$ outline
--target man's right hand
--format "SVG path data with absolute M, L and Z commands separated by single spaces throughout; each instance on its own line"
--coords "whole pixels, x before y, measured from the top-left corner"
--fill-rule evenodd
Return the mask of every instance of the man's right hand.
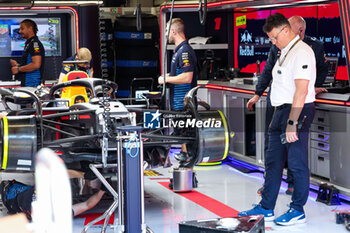
M 247 103 L 246 107 L 250 110 L 252 111 L 253 110 L 253 106 L 260 98 L 260 96 L 258 95 L 254 95 Z
M 16 60 L 10 59 L 10 63 L 12 67 L 17 66 L 19 66 L 18 62 Z
M 11 69 L 12 74 L 15 75 L 19 73 L 19 69 L 18 66 L 13 66 Z
M 315 93 L 316 95 L 320 93 L 327 93 L 328 92 L 327 89 L 318 87 L 315 87 Z
M 164 77 L 163 76 L 159 76 L 158 79 L 158 84 L 162 85 L 164 82 Z

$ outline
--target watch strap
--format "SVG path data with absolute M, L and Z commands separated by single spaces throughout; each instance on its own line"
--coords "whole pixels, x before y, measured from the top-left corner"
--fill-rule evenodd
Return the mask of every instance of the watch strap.
M 288 119 L 287 123 L 290 125 L 297 125 L 298 123 L 298 121 L 295 121 Z

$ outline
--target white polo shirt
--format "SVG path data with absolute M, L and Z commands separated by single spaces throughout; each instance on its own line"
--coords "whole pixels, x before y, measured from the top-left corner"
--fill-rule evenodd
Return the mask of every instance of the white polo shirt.
M 316 65 L 315 56 L 313 51 L 311 47 L 299 39 L 298 34 L 282 51 L 281 49 L 281 54 L 274 67 L 272 71 L 272 75 L 273 79 L 271 89 L 271 102 L 272 106 L 279 106 L 285 104 L 292 104 L 294 95 L 296 89 L 294 79 L 303 79 L 310 80 L 308 88 L 308 91 L 305 103 L 311 103 L 315 101 L 315 93 L 314 88 L 316 77 Z

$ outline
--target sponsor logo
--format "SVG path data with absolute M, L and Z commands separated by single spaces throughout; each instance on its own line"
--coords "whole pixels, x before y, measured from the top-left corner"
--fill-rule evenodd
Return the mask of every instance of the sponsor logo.
M 251 42 L 253 42 L 252 39 L 252 33 L 249 33 L 246 29 L 243 34 L 242 32 L 241 35 L 241 41 L 239 41 L 244 43 L 247 44 Z
M 140 34 L 137 34 L 133 33 L 129 36 L 133 39 L 136 39 L 140 37 Z
M 144 33 L 144 39 L 152 39 L 152 33 Z
M 8 25 L 6 24 L 0 24 L 0 34 L 3 34 L 1 35 L 8 33 L 9 29 L 8 31 Z
M 188 52 L 183 52 L 182 55 L 182 60 L 188 59 Z
M 246 25 L 246 15 L 242 15 L 244 16 L 237 17 L 236 20 L 236 26 L 239 26 Z
M 254 46 L 245 46 L 244 48 L 241 46 L 239 46 L 239 52 L 240 56 L 254 56 Z
M 340 43 L 340 38 L 335 36 L 333 38 L 333 43 L 335 44 Z

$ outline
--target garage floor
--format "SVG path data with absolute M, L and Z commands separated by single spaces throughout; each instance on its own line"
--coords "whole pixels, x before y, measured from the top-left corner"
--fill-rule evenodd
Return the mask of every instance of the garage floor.
M 199 187 L 193 192 L 185 194 L 175 193 L 167 188 L 167 186 L 172 175 L 171 168 L 158 168 L 152 169 L 162 174 L 158 176 L 145 176 L 145 222 L 155 233 L 173 233 L 178 232 L 178 223 L 184 221 L 234 216 L 239 211 L 246 210 L 252 208 L 252 204 L 259 202 L 260 197 L 256 192 L 263 182 L 263 173 L 255 173 L 245 174 L 226 164 L 208 167 L 195 167 L 199 183 Z M 348 232 L 345 228 L 343 224 L 337 225 L 335 222 L 335 213 L 331 210 L 340 209 L 349 209 L 350 207 L 345 204 L 338 206 L 328 206 L 322 203 L 316 202 L 316 193 L 310 191 L 310 197 L 305 207 L 307 223 L 288 227 L 278 226 L 273 223 L 265 223 L 266 232 L 305 232 L 309 233 L 332 232 Z M 287 206 L 290 201 L 291 196 L 285 194 L 286 186 L 283 182 L 278 199 L 275 211 L 276 217 L 284 213 L 288 208 Z M 81 232 L 84 224 L 89 217 L 83 216 L 74 219 L 74 233 Z M 89 232 L 101 232 L 101 226 L 93 226 Z M 90 212 L 98 212 L 101 206 L 94 209 Z M 106 232 L 114 232 L 111 228 Z M 171 161 L 176 164 L 172 157 Z

